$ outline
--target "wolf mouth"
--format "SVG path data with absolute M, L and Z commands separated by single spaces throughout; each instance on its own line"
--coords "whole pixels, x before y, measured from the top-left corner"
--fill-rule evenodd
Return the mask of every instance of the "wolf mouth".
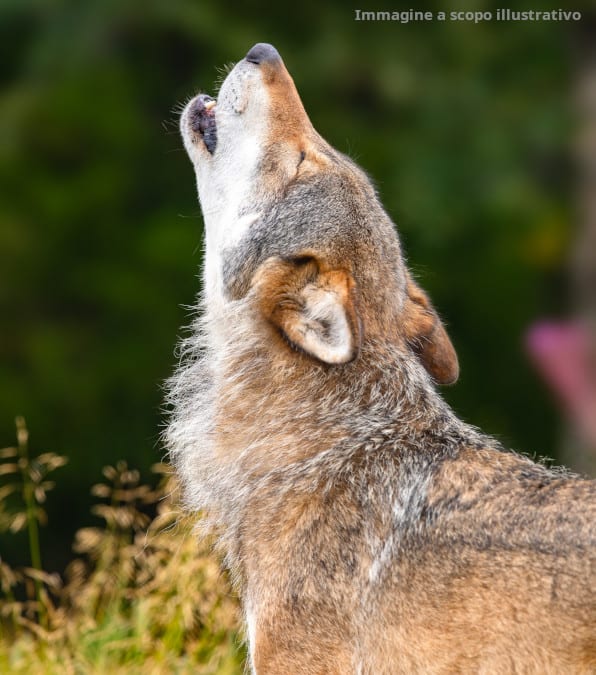
M 206 94 L 200 94 L 195 100 L 190 110 L 189 119 L 190 127 L 194 133 L 198 135 L 202 138 L 206 148 L 213 155 L 217 142 L 217 133 L 215 115 L 216 99 Z

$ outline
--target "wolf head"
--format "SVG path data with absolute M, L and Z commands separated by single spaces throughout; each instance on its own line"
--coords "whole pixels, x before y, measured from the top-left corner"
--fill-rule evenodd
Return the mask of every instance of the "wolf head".
M 453 383 L 458 377 L 456 352 L 426 294 L 416 285 L 407 269 L 393 224 L 383 209 L 366 174 L 348 158 L 335 150 L 316 132 L 305 111 L 293 81 L 275 47 L 257 43 L 228 74 L 216 100 L 202 93 L 187 103 L 180 122 L 184 145 L 195 169 L 206 234 L 204 293 L 208 311 L 224 313 L 229 304 L 247 298 L 256 310 L 257 320 L 288 360 L 302 359 L 335 367 L 350 367 L 368 341 L 406 351 L 421 362 L 436 383 Z

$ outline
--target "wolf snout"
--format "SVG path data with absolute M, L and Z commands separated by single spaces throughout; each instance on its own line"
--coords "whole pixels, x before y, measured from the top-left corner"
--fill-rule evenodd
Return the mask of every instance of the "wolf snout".
M 277 50 L 271 44 L 265 43 L 258 43 L 250 49 L 245 58 L 246 61 L 259 65 L 266 63 L 272 63 L 281 62 L 281 58 Z

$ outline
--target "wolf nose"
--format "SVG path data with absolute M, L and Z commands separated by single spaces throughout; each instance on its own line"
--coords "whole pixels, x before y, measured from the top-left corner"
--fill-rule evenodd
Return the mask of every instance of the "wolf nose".
M 245 57 L 246 61 L 259 65 L 266 62 L 271 63 L 282 60 L 277 50 L 272 45 L 265 43 L 258 43 L 251 48 Z

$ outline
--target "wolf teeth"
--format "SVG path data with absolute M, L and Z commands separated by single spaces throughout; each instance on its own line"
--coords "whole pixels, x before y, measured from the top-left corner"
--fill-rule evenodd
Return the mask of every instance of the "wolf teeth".
M 216 100 L 212 100 L 205 102 L 204 107 L 207 111 L 208 111 L 215 107 L 216 103 Z

